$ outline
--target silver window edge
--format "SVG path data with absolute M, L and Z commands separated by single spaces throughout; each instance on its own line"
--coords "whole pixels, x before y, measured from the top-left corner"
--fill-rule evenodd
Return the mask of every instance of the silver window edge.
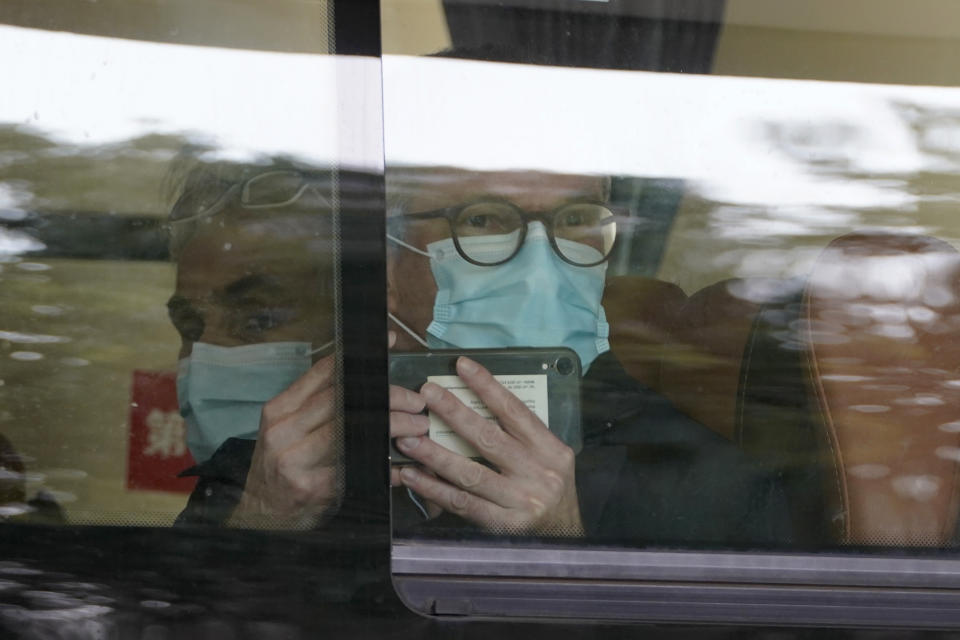
M 630 551 L 615 549 L 530 548 L 440 543 L 399 543 L 393 545 L 393 580 L 402 599 L 415 611 L 439 616 L 551 618 L 664 622 L 880 627 L 947 628 L 960 626 L 960 560 L 944 558 L 870 557 L 836 553 L 824 554 Z
M 569 580 L 650 581 L 830 586 L 891 587 L 934 589 L 960 589 L 960 559 L 953 557 L 920 558 L 882 556 L 858 556 L 840 552 L 796 553 L 640 551 L 618 549 L 538 548 L 510 547 L 487 545 L 419 542 L 414 544 L 398 543 L 393 544 L 392 565 L 394 575 L 471 576 L 482 577 L 549 578 Z

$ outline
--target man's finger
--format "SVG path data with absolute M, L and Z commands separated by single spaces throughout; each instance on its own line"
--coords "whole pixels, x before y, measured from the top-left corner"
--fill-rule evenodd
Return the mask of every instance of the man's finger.
M 426 403 L 423 397 L 418 393 L 409 389 L 396 385 L 390 385 L 389 390 L 389 402 L 391 411 L 402 411 L 414 414 L 419 414 L 425 409 Z
M 335 354 L 331 354 L 319 360 L 305 373 L 284 391 L 264 405 L 264 415 L 270 423 L 299 409 L 310 396 L 324 389 L 333 383 L 335 364 Z
M 429 419 L 425 415 L 391 411 L 390 416 L 390 437 L 394 438 L 406 436 L 421 436 L 427 434 L 429 430 Z
M 545 447 L 552 449 L 554 444 L 562 444 L 530 409 L 526 404 L 505 388 L 483 367 L 471 359 L 461 356 L 456 363 L 458 375 L 486 406 L 489 411 L 495 416 L 504 430 L 539 453 L 550 453 Z
M 529 453 L 524 451 L 517 440 L 503 430 L 494 421 L 486 419 L 464 404 L 450 392 L 433 383 L 425 383 L 421 389 L 421 394 L 426 401 L 429 411 L 445 422 L 449 427 L 475 447 L 482 457 L 503 469 L 511 469 L 523 464 Z
M 497 472 L 475 461 L 453 452 L 427 438 L 398 438 L 397 447 L 402 453 L 424 465 L 425 467 L 456 486 L 500 506 L 509 507 L 519 506 L 520 498 L 515 486 Z
M 296 411 L 285 416 L 272 424 L 264 424 L 259 437 L 264 440 L 270 451 L 282 451 L 294 446 L 313 432 L 325 426 L 333 424 L 336 417 L 335 396 L 335 387 L 327 387 L 312 396 Z
M 401 482 L 425 499 L 438 505 L 444 510 L 458 515 L 485 528 L 495 529 L 504 523 L 509 522 L 509 513 L 504 509 L 482 498 L 454 486 L 440 479 L 434 478 L 423 472 L 412 467 L 406 467 L 399 473 Z
M 283 451 L 278 458 L 278 472 L 284 475 L 287 480 L 297 484 L 300 477 L 315 476 L 318 468 L 335 465 L 339 461 L 341 450 L 336 445 L 337 434 L 333 428 L 322 428 L 312 432 L 289 448 Z

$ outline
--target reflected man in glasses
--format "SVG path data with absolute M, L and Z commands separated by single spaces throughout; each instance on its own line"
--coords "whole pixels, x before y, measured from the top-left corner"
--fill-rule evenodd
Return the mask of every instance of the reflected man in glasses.
M 186 422 L 188 446 L 197 464 L 183 475 L 197 476 L 198 482 L 177 524 L 221 524 L 245 527 L 283 528 L 313 526 L 334 515 L 342 496 L 342 429 L 337 402 L 336 322 L 332 209 L 327 175 L 280 161 L 255 166 L 184 159 L 172 175 L 176 201 L 169 219 L 171 253 L 177 264 L 176 290 L 168 302 L 169 315 L 181 338 L 177 388 L 180 410 Z
M 599 538 L 667 543 L 706 543 L 781 542 L 791 539 L 777 482 L 753 466 L 732 444 L 674 409 L 669 401 L 627 376 L 609 349 L 608 327 L 602 303 L 607 260 L 617 238 L 617 216 L 608 206 L 609 180 L 603 177 L 515 171 L 481 172 L 435 168 L 388 171 L 388 304 L 396 349 L 547 347 L 566 346 L 577 352 L 583 368 L 582 395 L 583 450 L 577 455 L 480 365 L 464 356 L 457 360 L 457 374 L 486 405 L 497 420 L 483 419 L 446 390 L 428 381 L 418 392 L 391 386 L 391 431 L 398 451 L 416 463 L 392 468 L 392 484 L 408 489 L 395 500 L 394 522 L 400 533 L 429 534 L 466 526 L 480 532 Z M 426 437 L 430 424 L 424 409 L 440 418 L 484 456 L 487 465 L 448 450 Z

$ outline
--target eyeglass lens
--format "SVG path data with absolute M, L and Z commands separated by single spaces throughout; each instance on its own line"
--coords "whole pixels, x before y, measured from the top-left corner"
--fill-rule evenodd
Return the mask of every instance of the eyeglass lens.
M 329 210 L 331 206 L 329 200 L 316 188 L 309 188 L 315 184 L 298 171 L 269 171 L 255 176 L 241 183 L 218 179 L 205 180 L 185 192 L 179 199 L 171 216 L 172 221 L 186 220 L 199 216 L 215 213 L 223 208 L 227 201 L 235 196 L 236 188 L 240 190 L 239 202 L 242 207 L 250 209 L 281 207 L 295 203 L 303 207 L 321 210 Z
M 458 240 L 461 250 L 469 259 L 482 264 L 494 264 L 502 262 L 512 256 L 518 248 L 524 222 L 522 213 L 510 204 L 493 202 L 483 202 L 470 205 L 462 209 L 453 221 L 453 231 Z M 553 218 L 552 230 L 559 252 L 568 260 L 576 264 L 594 264 L 607 256 L 612 248 L 616 235 L 615 219 L 611 211 L 601 205 L 586 203 L 573 203 L 558 210 Z

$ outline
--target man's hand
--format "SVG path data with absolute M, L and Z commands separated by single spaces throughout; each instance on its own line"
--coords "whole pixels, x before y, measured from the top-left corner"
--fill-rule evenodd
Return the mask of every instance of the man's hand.
M 426 405 L 424 398 L 419 394 L 406 388 L 391 384 L 389 390 L 390 412 L 390 438 L 414 437 L 426 435 L 429 429 L 429 418 L 421 413 Z M 391 466 L 391 486 L 398 486 L 402 484 L 400 477 L 400 469 L 395 466 Z
M 533 533 L 576 536 L 583 535 L 574 477 L 574 454 L 571 448 L 555 437 L 524 403 L 498 383 L 488 371 L 472 360 L 462 357 L 457 360 L 457 374 L 483 402 L 500 423 L 483 418 L 443 388 L 431 383 L 425 384 L 419 393 L 428 409 L 474 446 L 484 459 L 495 465 L 495 470 L 452 452 L 421 435 L 399 437 L 396 444 L 401 452 L 420 463 L 437 477 L 411 466 L 405 467 L 397 474 L 401 482 L 428 500 L 490 530 L 508 533 Z M 394 431 L 394 395 L 391 391 L 391 430 Z M 411 409 L 416 407 L 407 399 Z
M 258 436 L 242 497 L 228 522 L 230 526 L 270 528 L 309 527 L 338 509 L 343 492 L 342 441 L 336 406 L 335 356 L 331 355 L 316 362 L 311 369 L 284 391 L 265 404 L 262 412 Z

